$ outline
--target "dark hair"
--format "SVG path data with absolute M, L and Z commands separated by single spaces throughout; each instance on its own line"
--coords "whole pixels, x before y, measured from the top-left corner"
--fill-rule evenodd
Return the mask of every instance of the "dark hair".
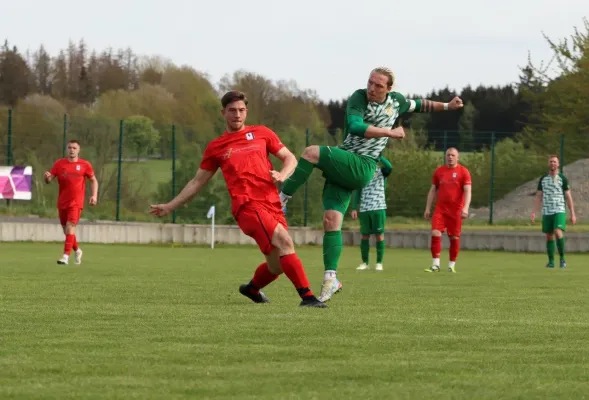
M 243 101 L 247 107 L 248 101 L 246 95 L 242 92 L 234 90 L 228 92 L 222 97 L 221 102 L 223 109 L 227 107 L 230 103 L 237 101 Z
M 81 146 L 79 141 L 74 139 L 71 140 L 70 141 L 69 139 L 68 144 L 78 144 L 76 145 Z

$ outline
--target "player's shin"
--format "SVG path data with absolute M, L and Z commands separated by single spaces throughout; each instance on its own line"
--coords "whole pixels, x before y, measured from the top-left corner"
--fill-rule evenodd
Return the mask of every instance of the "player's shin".
M 342 231 L 330 231 L 324 233 L 323 244 L 323 257 L 325 274 L 326 278 L 333 278 L 335 277 L 343 247 Z
M 281 274 L 273 274 L 270 270 L 266 261 L 258 266 L 256 270 L 252 279 L 248 285 L 249 290 L 254 294 L 258 294 L 260 290 L 268 285 L 278 278 Z
M 71 253 L 75 240 L 75 235 L 71 234 L 66 234 L 65 238 L 64 247 L 64 255 L 69 256 Z
M 439 267 L 440 262 L 441 244 L 442 240 L 441 236 L 433 236 L 432 234 L 431 241 L 431 245 L 432 265 L 438 266 Z
M 361 241 L 360 245 L 362 262 L 367 265 L 369 261 L 369 254 L 370 248 L 369 243 L 369 239 L 361 239 Z
M 385 245 L 385 241 L 383 240 L 376 242 L 377 263 L 378 264 L 382 264 L 384 256 Z
M 302 299 L 310 297 L 314 297 L 314 295 L 310 288 L 310 285 L 302 263 L 296 253 L 294 253 L 279 257 L 282 269 L 285 274 L 293 284 Z
M 75 251 L 78 251 L 79 248 L 76 235 L 72 235 L 74 236 L 73 241 L 72 249 Z
M 557 238 L 556 241 L 556 246 L 558 250 L 559 256 L 561 260 L 564 260 L 565 254 L 565 240 L 564 235 L 563 237 Z
M 548 239 L 546 243 L 547 254 L 548 258 L 549 264 L 553 264 L 555 255 L 556 245 L 555 240 L 551 239 Z
M 314 168 L 314 164 L 303 158 L 300 158 L 296 168 L 292 175 L 285 181 L 281 191 L 284 195 L 288 196 L 292 196 L 309 178 L 312 173 Z
M 460 248 L 460 238 L 458 237 L 451 237 L 450 240 L 450 247 L 449 251 L 450 255 L 449 260 L 449 267 L 452 268 L 456 265 L 455 264 Z

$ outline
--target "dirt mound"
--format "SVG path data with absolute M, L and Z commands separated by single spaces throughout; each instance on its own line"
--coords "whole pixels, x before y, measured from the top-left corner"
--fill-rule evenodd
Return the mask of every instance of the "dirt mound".
M 525 183 L 502 198 L 495 201 L 494 206 L 494 220 L 508 220 L 529 219 L 532 209 L 538 181 L 540 177 L 536 179 Z M 568 178 L 571 189 L 577 217 L 580 220 L 589 220 L 589 159 L 583 159 L 575 162 L 564 167 L 564 174 Z M 471 209 L 471 218 L 478 219 L 489 219 L 489 207 L 482 207 L 484 208 Z

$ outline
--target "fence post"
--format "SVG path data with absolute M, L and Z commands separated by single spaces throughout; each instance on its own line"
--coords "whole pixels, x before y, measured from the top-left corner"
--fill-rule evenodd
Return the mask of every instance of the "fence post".
M 118 165 L 117 172 L 118 170 L 117 183 L 116 208 L 116 221 L 120 221 L 120 210 L 121 188 L 122 161 L 123 138 L 124 128 L 124 120 L 120 120 L 119 135 L 119 144 L 118 161 Z
M 303 216 L 304 214 L 304 219 L 303 223 L 304 227 L 307 227 L 308 223 L 308 179 L 305 183 L 304 188 L 304 210 Z M 307 128 L 306 131 L 306 147 L 310 146 L 309 145 L 309 143 L 310 135 L 309 128 Z
M 445 153 L 447 149 L 448 145 L 447 142 L 448 138 L 447 135 L 447 131 L 444 130 L 443 133 L 443 158 L 445 163 Z
M 560 141 L 560 173 L 565 173 L 563 172 L 564 170 L 564 142 L 565 138 L 564 134 L 561 134 Z
M 490 186 L 489 197 L 489 224 L 493 226 L 494 210 L 494 191 L 495 181 L 494 183 L 495 175 L 495 132 L 492 132 L 491 143 L 491 158 L 490 163 L 491 161 L 490 176 L 490 183 L 489 188 Z
M 67 130 L 67 124 L 68 120 L 67 118 L 67 114 L 64 113 L 63 124 L 63 130 L 62 149 L 62 157 L 65 157 L 66 155 L 66 150 Z
M 172 125 L 172 198 L 175 198 L 176 194 L 176 180 L 175 176 L 176 168 L 176 130 L 175 125 Z M 172 214 L 172 223 L 176 224 L 176 210 L 174 210 Z

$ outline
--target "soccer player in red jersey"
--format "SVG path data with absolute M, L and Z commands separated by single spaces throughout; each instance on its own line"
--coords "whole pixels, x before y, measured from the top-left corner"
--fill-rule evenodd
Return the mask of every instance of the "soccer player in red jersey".
M 424 217 L 429 220 L 432 203 L 437 196 L 435 209 L 432 219 L 431 253 L 433 260 L 432 266 L 425 271 L 430 272 L 440 272 L 441 235 L 446 229 L 450 242 L 450 253 L 448 271 L 455 274 L 455 264 L 459 251 L 462 220 L 468 217 L 471 198 L 471 189 L 472 183 L 470 173 L 467 168 L 458 163 L 459 153 L 456 148 L 450 148 L 445 152 L 446 164 L 436 169 L 433 175 L 432 184 L 428 194 Z
M 56 178 L 59 186 L 58 208 L 60 221 L 65 235 L 64 252 L 63 256 L 56 262 L 59 264 L 68 264 L 72 248 L 75 252 L 75 264 L 81 264 L 82 256 L 82 251 L 79 247 L 75 234 L 75 228 L 79 221 L 84 205 L 86 183 L 86 179 L 90 179 L 92 195 L 89 200 L 89 204 L 93 206 L 97 204 L 98 189 L 98 182 L 95 176 L 92 165 L 86 160 L 79 158 L 80 144 L 77 140 L 70 140 L 67 144 L 67 157 L 57 160 L 50 171 L 46 171 L 44 174 L 45 183 L 49 183 Z
M 173 200 L 166 204 L 151 205 L 150 213 L 159 216 L 165 216 L 197 195 L 201 189 L 220 168 L 224 177 L 231 200 L 232 213 L 238 225 L 245 234 L 253 238 L 264 255 L 267 261 L 258 266 L 250 283 L 239 286 L 240 293 L 257 303 L 265 303 L 270 301 L 260 290 L 278 278 L 283 272 L 291 281 L 302 299 L 300 306 L 320 307 L 324 309 L 327 305 L 319 301 L 312 292 L 302 263 L 295 252 L 293 242 L 288 232 L 288 227 L 282 208 L 277 185 L 282 183 L 292 174 L 297 164 L 296 158 L 281 142 L 277 135 L 266 126 L 245 126 L 248 102 L 245 94 L 237 91 L 230 91 L 221 98 L 222 113 L 226 121 L 226 131 L 207 145 L 200 166 L 195 176 Z M 284 167 L 279 171 L 273 170 L 269 158 L 269 152 L 282 161 Z

